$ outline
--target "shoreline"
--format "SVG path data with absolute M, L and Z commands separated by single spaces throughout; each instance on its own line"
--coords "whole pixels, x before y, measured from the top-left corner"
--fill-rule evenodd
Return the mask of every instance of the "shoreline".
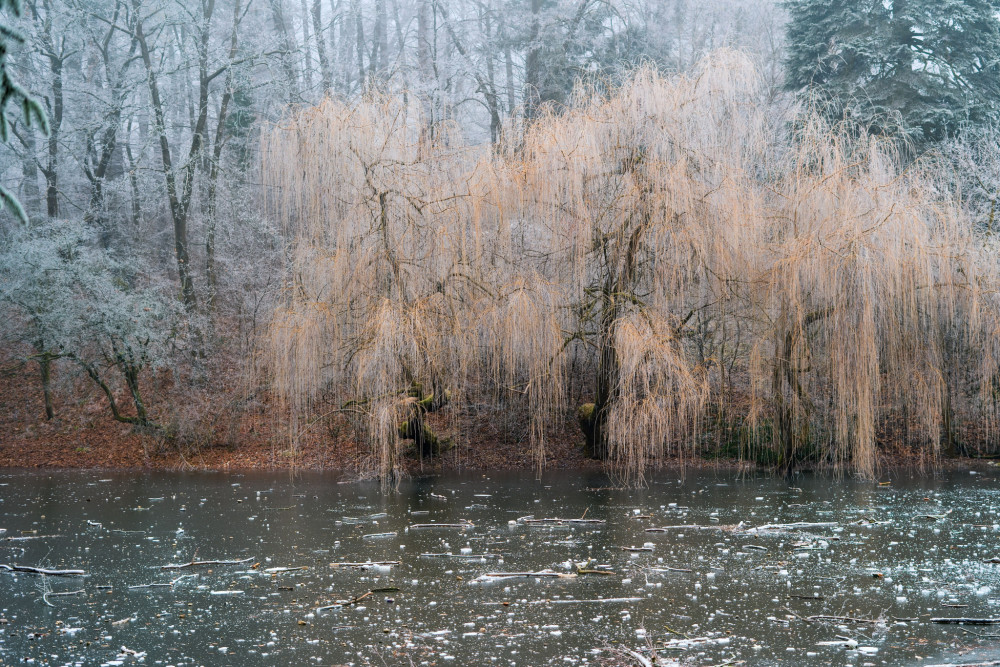
M 159 452 L 140 457 L 136 456 L 121 457 L 120 452 L 106 452 L 102 455 L 90 456 L 83 452 L 70 453 L 57 444 L 33 443 L 33 447 L 14 453 L 10 451 L 12 443 L 0 443 L 0 470 L 15 471 L 22 470 L 132 472 L 279 473 L 335 473 L 349 479 L 362 480 L 372 477 L 359 465 L 361 458 L 358 452 L 313 451 L 313 447 L 305 448 L 294 457 L 264 451 L 259 447 L 214 448 L 184 456 L 178 451 Z M 530 459 L 502 464 L 475 461 L 448 453 L 437 459 L 420 460 L 411 456 L 404 456 L 401 467 L 403 475 L 410 478 L 457 473 L 506 473 L 539 474 L 572 472 L 615 475 L 614 466 L 598 460 L 584 458 L 582 452 L 563 457 L 549 456 L 541 471 Z M 887 455 L 880 458 L 877 478 L 908 472 L 930 477 L 940 473 L 980 469 L 1000 464 L 995 458 L 958 456 L 923 462 L 916 456 Z M 653 476 L 667 472 L 703 471 L 710 470 L 743 474 L 781 475 L 776 469 L 750 461 L 731 458 L 672 457 L 652 463 L 644 473 Z M 856 477 L 854 472 L 823 465 L 805 465 L 795 471 L 795 475 L 817 475 L 832 477 Z M 39 456 L 39 449 L 48 450 L 49 456 Z
M 34 376 L 22 371 L 0 378 L 0 469 L 142 471 L 284 472 L 289 471 L 335 472 L 351 477 L 365 477 L 369 455 L 342 425 L 310 433 L 298 448 L 293 448 L 281 428 L 264 405 L 235 415 L 225 415 L 209 410 L 196 429 L 177 428 L 173 438 L 140 433 L 128 425 L 111 420 L 102 399 L 91 390 L 76 401 L 60 401 L 55 420 L 40 419 L 41 393 Z M 462 416 L 434 414 L 432 423 L 436 431 L 458 443 L 437 458 L 421 461 L 411 454 L 403 454 L 400 467 L 406 476 L 460 472 L 519 471 L 526 474 L 539 472 L 538 460 L 527 439 L 525 425 L 499 418 L 468 419 Z M 614 467 L 583 456 L 584 438 L 575 419 L 568 417 L 561 423 L 549 425 L 542 473 L 566 470 L 614 475 Z M 879 446 L 877 476 L 905 469 L 927 473 L 987 466 L 992 459 L 970 456 L 936 457 L 890 440 Z M 737 472 L 779 474 L 766 465 L 748 459 L 687 453 L 654 460 L 646 471 L 654 475 L 663 470 L 731 470 Z M 800 468 L 834 476 L 853 476 L 853 472 L 805 462 Z

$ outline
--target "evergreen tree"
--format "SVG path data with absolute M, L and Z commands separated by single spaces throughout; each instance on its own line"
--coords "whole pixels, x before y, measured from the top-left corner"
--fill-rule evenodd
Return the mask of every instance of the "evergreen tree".
M 6 113 L 7 104 L 12 102 L 22 108 L 24 123 L 30 127 L 33 120 L 37 121 L 44 134 L 48 134 L 48 123 L 46 115 L 39 103 L 35 100 L 11 77 L 7 57 L 12 43 L 23 43 L 24 37 L 16 29 L 0 21 L 0 140 L 6 142 L 8 138 L 9 122 Z M 27 221 L 27 217 L 16 197 L 0 185 L 0 206 L 8 205 L 22 221 Z M 0 0 L 0 10 L 12 12 L 15 16 L 20 17 L 23 11 L 22 0 Z
M 875 133 L 891 136 L 903 136 L 921 145 L 994 123 L 1000 118 L 1000 3 L 995 0 L 790 0 L 785 3 L 790 15 L 787 27 L 787 88 L 819 96 L 830 119 L 853 121 Z

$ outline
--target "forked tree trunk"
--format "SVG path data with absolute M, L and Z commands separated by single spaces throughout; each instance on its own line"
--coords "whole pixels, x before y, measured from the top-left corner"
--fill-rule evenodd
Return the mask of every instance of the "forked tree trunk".
M 611 456 L 607 427 L 611 407 L 617 397 L 620 381 L 620 360 L 615 339 L 615 329 L 618 321 L 632 298 L 636 285 L 639 255 L 643 238 L 650 224 L 651 216 L 644 190 L 637 205 L 637 212 L 630 216 L 614 234 L 604 236 L 602 257 L 607 258 L 605 269 L 607 273 L 601 296 L 601 315 L 598 346 L 599 355 L 594 406 L 590 426 L 588 441 L 591 445 L 590 457 L 602 460 L 609 460 Z M 630 159 L 622 167 L 623 173 L 634 173 L 638 162 Z

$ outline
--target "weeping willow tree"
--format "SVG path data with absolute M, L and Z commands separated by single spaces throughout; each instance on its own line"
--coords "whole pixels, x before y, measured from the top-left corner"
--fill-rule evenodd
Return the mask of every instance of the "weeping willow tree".
M 877 443 L 890 422 L 906 424 L 906 437 L 931 459 L 955 440 L 957 419 L 974 418 L 991 429 L 996 422 L 1000 319 L 995 239 L 979 234 L 930 167 L 900 167 L 891 150 L 872 139 L 846 138 L 806 113 L 794 120 L 775 112 L 753 67 L 740 55 L 722 51 L 707 59 L 693 75 L 665 77 L 647 68 L 609 94 L 580 86 L 568 110 L 535 119 L 516 146 L 493 151 L 463 145 L 455 128 L 445 128 L 429 141 L 418 112 L 399 97 L 370 97 L 350 103 L 331 101 L 291 115 L 264 136 L 269 203 L 291 237 L 287 295 L 272 321 L 268 363 L 277 397 L 291 417 L 291 435 L 319 409 L 320 398 L 357 417 L 370 446 L 370 468 L 389 480 L 399 473 L 401 444 L 420 406 L 449 390 L 454 404 L 500 396 L 525 417 L 538 463 L 544 461 L 546 425 L 577 409 L 590 452 L 634 480 L 663 455 L 692 456 L 702 444 L 705 425 L 734 424 L 788 472 L 805 449 L 834 465 L 872 476 L 878 463 Z M 593 398 L 584 406 L 570 406 L 568 382 L 571 369 Z
M 398 476 L 401 436 L 408 435 L 425 406 L 444 400 L 462 401 L 471 380 L 520 394 L 533 416 L 533 431 L 543 443 L 541 419 L 555 410 L 561 398 L 557 356 L 562 340 L 555 314 L 557 305 L 547 286 L 513 261 L 512 230 L 521 223 L 506 216 L 502 205 L 509 198 L 505 165 L 494 163 L 478 149 L 462 146 L 456 134 L 442 127 L 429 142 L 414 109 L 398 98 L 371 96 L 351 105 L 329 100 L 278 125 L 264 140 L 265 176 L 276 191 L 272 203 L 293 240 L 287 298 L 273 318 L 269 362 L 277 396 L 292 417 L 292 438 L 322 393 L 333 393 L 338 410 L 359 417 L 370 446 L 370 467 L 388 481 Z

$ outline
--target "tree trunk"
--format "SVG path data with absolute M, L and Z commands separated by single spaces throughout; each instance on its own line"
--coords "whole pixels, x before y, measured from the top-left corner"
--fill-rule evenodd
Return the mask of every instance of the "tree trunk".
M 32 5 L 32 13 L 36 23 L 41 23 L 41 37 L 43 46 L 49 65 L 49 71 L 52 77 L 49 122 L 50 132 L 48 137 L 46 166 L 42 171 L 46 181 L 46 205 L 48 217 L 55 218 L 59 216 L 58 185 L 60 130 L 64 114 L 63 70 L 65 61 L 65 38 L 58 45 L 53 34 L 53 14 L 50 0 L 43 0 L 44 17 L 39 16 L 36 6 Z
M 375 77 L 381 80 L 387 76 L 388 72 L 388 21 L 385 0 L 375 0 L 375 18 L 374 47 L 377 51 L 377 55 L 371 58 L 371 63 L 376 65 Z
M 417 15 L 417 44 L 418 92 L 425 115 L 423 133 L 432 139 L 436 120 L 435 98 L 436 90 L 436 78 L 433 64 L 432 47 L 433 49 L 431 14 L 434 10 L 431 0 L 421 0 L 418 6 Z
M 491 143 L 496 145 L 499 140 L 501 122 L 494 67 L 493 46 L 493 29 L 491 15 L 487 12 L 483 18 L 483 28 L 487 46 L 485 57 L 487 74 L 486 79 L 486 88 L 483 92 L 486 100 L 490 115 L 490 125 Z
M 505 44 L 504 53 L 506 88 L 508 107 L 507 112 L 512 115 L 516 107 L 516 94 L 513 70 L 513 58 L 511 49 L 509 44 Z
M 46 420 L 50 420 L 54 418 L 54 410 L 52 401 L 50 381 L 51 381 L 51 364 L 53 356 L 42 349 L 37 356 L 43 393 L 44 405 Z M 40 349 L 37 345 L 35 349 Z
M 280 46 L 283 52 L 280 59 L 281 64 L 286 80 L 288 101 L 293 103 L 300 99 L 297 81 L 297 74 L 292 59 L 292 55 L 296 49 L 285 18 L 281 0 L 269 0 L 273 24 L 279 40 Z
M 241 18 L 241 2 L 237 0 L 234 5 L 234 14 L 231 35 L 229 55 L 229 65 L 226 71 L 226 78 L 218 115 L 213 152 L 208 182 L 207 206 L 208 228 L 206 236 L 206 278 L 209 292 L 208 297 L 210 307 L 214 306 L 216 293 L 217 279 L 215 267 L 215 240 L 217 216 L 217 186 L 225 137 L 225 125 L 232 96 L 233 80 L 232 64 L 238 52 L 238 30 Z
M 302 28 L 303 41 L 302 42 L 303 74 L 305 89 L 308 95 L 313 89 L 313 66 L 311 40 L 316 36 L 310 34 L 310 25 L 309 8 L 306 0 L 300 0 L 300 20 Z
M 610 450 L 606 430 L 610 407 L 616 397 L 620 371 L 618 355 L 614 340 L 614 326 L 618 316 L 618 305 L 615 293 L 615 281 L 609 277 L 602 291 L 602 312 L 599 335 L 599 357 L 597 373 L 595 399 L 591 422 L 591 432 L 589 439 L 592 444 L 592 451 L 588 453 L 590 457 L 601 460 L 609 460 Z
M 313 0 L 311 11 L 313 31 L 316 41 L 319 62 L 321 75 L 322 91 L 324 97 L 333 87 L 331 75 L 330 64 L 328 59 L 326 43 L 323 36 L 324 32 L 322 21 L 322 0 Z
M 190 199 L 179 195 L 167 133 L 164 111 L 150 49 L 148 45 L 142 22 L 140 0 L 132 0 L 135 17 L 135 34 L 147 74 L 147 80 L 159 141 L 162 165 L 164 170 L 168 200 L 174 227 L 174 245 L 183 302 L 187 308 L 193 308 L 197 303 L 190 268 L 187 235 L 187 205 Z M 200 146 L 200 136 L 196 128 L 191 147 Z M 193 164 L 189 164 L 186 168 L 193 169 Z
M 359 3 L 355 0 L 355 5 L 354 12 L 356 31 L 356 45 L 359 87 L 363 90 L 366 86 L 366 77 L 364 60 L 365 50 L 365 46 L 364 29 L 361 11 Z
M 124 148 L 128 163 L 128 177 L 131 194 L 131 220 L 133 227 L 138 227 L 142 215 L 140 195 L 138 184 L 138 167 L 132 151 L 130 142 L 126 141 Z M 126 137 L 131 137 L 132 120 L 129 119 L 126 130 Z
M 796 447 L 794 428 L 794 416 L 791 403 L 792 399 L 788 394 L 792 389 L 788 384 L 788 376 L 791 371 L 790 357 L 792 353 L 792 333 L 788 331 L 787 310 L 783 305 L 775 347 L 775 357 L 772 376 L 772 399 L 774 403 L 774 414 L 772 428 L 772 437 L 778 460 L 779 469 L 786 478 L 791 476 L 794 468 Z
M 529 121 L 535 117 L 540 101 L 541 57 L 541 46 L 539 42 L 540 28 L 540 15 L 542 0 L 528 0 L 530 4 L 531 16 L 531 22 L 529 30 L 529 38 L 525 60 L 525 76 L 523 97 L 524 103 L 524 116 Z
M 38 166 L 36 154 L 36 143 L 34 132 L 28 131 L 17 135 L 25 148 L 26 154 L 22 162 L 22 190 L 20 196 L 23 207 L 30 218 L 32 212 L 37 212 L 40 206 L 40 190 L 38 186 Z

